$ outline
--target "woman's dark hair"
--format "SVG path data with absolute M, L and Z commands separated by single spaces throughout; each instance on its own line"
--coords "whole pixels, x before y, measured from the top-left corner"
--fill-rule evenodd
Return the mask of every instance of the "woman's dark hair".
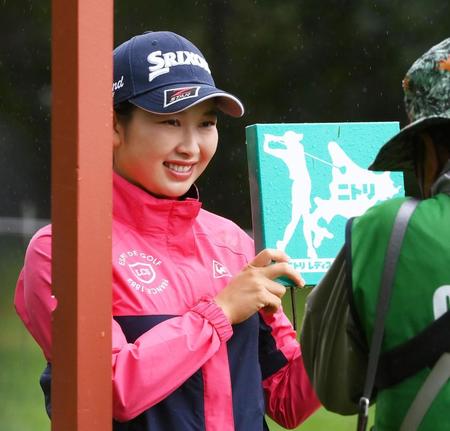
M 118 121 L 122 124 L 126 125 L 131 119 L 132 115 L 134 111 L 137 107 L 128 101 L 125 101 L 118 104 L 114 107 L 114 110 L 118 119 Z

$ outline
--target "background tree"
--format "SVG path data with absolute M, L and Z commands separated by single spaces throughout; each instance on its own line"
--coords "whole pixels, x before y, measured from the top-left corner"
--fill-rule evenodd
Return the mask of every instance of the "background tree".
M 213 69 L 217 84 L 241 97 L 248 111 L 241 120 L 220 118 L 221 140 L 217 156 L 199 184 L 205 207 L 229 217 L 247 229 L 251 228 L 250 205 L 245 143 L 245 126 L 256 123 L 359 121 L 407 121 L 402 106 L 401 79 L 412 61 L 426 49 L 448 36 L 448 20 L 450 5 L 447 0 L 409 1 L 382 0 L 368 1 L 346 0 L 322 2 L 311 0 L 244 0 L 237 2 L 222 0 L 198 0 L 134 1 L 115 0 L 115 46 L 140 31 L 168 29 L 183 34 L 201 47 Z M 50 116 L 51 100 L 50 77 L 50 0 L 4 1 L 0 3 L 0 26 L 2 35 L 0 49 L 0 148 L 3 162 L 0 171 L 0 216 L 20 215 L 25 205 L 36 207 L 38 217 L 50 217 L 49 187 L 50 181 Z

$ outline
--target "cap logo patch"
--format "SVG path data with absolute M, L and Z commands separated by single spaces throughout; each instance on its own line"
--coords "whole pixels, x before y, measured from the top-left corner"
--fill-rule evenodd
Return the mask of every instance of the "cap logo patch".
M 148 78 L 150 82 L 157 77 L 170 72 L 171 66 L 191 65 L 201 67 L 210 74 L 211 74 L 208 64 L 205 59 L 198 54 L 188 51 L 167 52 L 163 54 L 161 50 L 151 52 L 147 57 L 147 61 L 150 63 L 149 72 L 150 72 Z
M 191 98 L 197 97 L 199 92 L 200 86 L 191 86 L 189 87 L 185 87 L 173 89 L 169 89 L 164 91 L 164 107 L 167 107 L 171 105 L 186 99 Z

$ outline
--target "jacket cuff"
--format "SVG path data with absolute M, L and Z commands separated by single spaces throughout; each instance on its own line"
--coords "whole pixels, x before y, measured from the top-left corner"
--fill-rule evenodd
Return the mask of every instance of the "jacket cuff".
M 191 310 L 202 316 L 210 322 L 217 332 L 221 342 L 225 342 L 229 340 L 233 334 L 233 330 L 231 325 L 228 319 L 224 313 L 221 307 L 217 305 L 211 297 L 201 297 L 199 302 Z

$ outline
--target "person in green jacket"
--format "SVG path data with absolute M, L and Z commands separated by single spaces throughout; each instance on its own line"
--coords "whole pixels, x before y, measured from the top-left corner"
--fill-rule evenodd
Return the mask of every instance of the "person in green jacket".
M 446 358 L 450 375 L 450 351 L 450 188 L 450 37 L 434 46 L 413 63 L 403 80 L 404 100 L 410 123 L 381 148 L 370 168 L 374 170 L 411 172 L 416 179 L 421 200 L 408 224 L 395 272 L 390 302 L 385 321 L 384 333 L 372 400 L 376 400 L 375 431 L 406 430 L 404 420 L 418 393 L 439 358 Z M 301 337 L 305 366 L 320 400 L 327 409 L 340 414 L 357 414 L 367 368 L 367 363 L 386 252 L 397 211 L 406 198 L 396 198 L 375 206 L 348 224 L 345 245 L 325 276 L 308 297 Z M 447 377 L 414 429 L 433 431 L 450 430 L 450 381 Z

